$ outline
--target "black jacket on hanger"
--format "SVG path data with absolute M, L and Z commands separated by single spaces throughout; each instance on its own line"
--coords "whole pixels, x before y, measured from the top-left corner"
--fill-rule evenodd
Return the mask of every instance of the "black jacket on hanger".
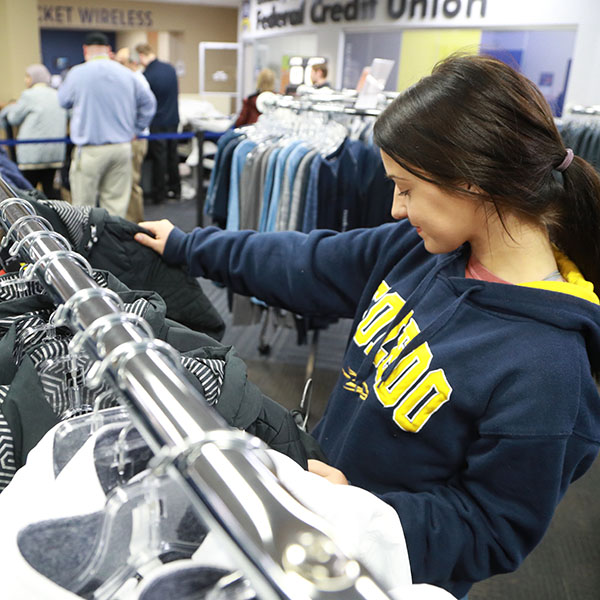
M 86 257 L 93 268 L 109 271 L 130 289 L 155 291 L 166 301 L 168 317 L 197 331 L 203 332 L 218 340 L 223 337 L 225 326 L 223 320 L 203 291 L 196 279 L 188 275 L 186 269 L 166 264 L 158 254 L 133 240 L 134 234 L 144 230 L 137 225 L 122 218 L 110 215 L 105 209 L 73 207 L 68 202 L 40 200 L 35 197 L 35 193 L 19 191 L 20 196 L 30 202 L 38 214 L 49 221 L 54 231 L 66 237 L 72 245 L 74 250 Z
M 265 395 L 248 380 L 246 366 L 233 349 L 200 332 L 196 332 L 167 318 L 165 303 L 156 293 L 132 291 L 107 273 L 108 286 L 118 293 L 124 302 L 130 304 L 143 297 L 149 304 L 143 316 L 152 328 L 156 337 L 165 341 L 187 356 L 224 361 L 224 377 L 218 398 L 213 406 L 230 426 L 245 430 L 261 439 L 269 446 L 287 455 L 306 468 L 308 458 L 326 459 L 324 455 L 312 437 L 299 429 L 289 411 Z M 40 378 L 27 350 L 20 364 L 15 364 L 13 350 L 15 342 L 14 327 L 11 326 L 0 341 L 0 384 L 11 384 L 1 408 L 13 438 L 15 465 L 17 469 L 23 465 L 28 453 L 59 420 L 47 400 Z M 45 294 L 0 302 L 0 319 L 17 315 L 53 308 L 52 300 Z M 189 373 L 185 373 L 189 380 L 202 392 L 202 385 Z

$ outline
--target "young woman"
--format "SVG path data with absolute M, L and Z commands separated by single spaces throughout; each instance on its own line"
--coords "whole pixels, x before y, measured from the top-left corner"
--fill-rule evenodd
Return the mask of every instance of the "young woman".
M 266 234 L 197 229 L 186 235 L 166 221 L 143 224 L 155 237 L 137 234 L 138 241 L 159 251 L 169 262 L 189 264 L 191 273 L 227 283 L 232 289 L 300 313 L 355 317 L 340 377 L 315 434 L 331 464 L 312 463 L 310 469 L 340 483 L 350 482 L 380 496 L 397 510 L 404 528 L 414 581 L 437 584 L 461 598 L 475 581 L 515 569 L 542 537 L 567 486 L 590 468 L 600 444 L 600 399 L 594 379 L 600 360 L 600 306 L 593 287 L 600 285 L 600 181 L 591 166 L 564 147 L 545 99 L 530 81 L 499 61 L 484 56 L 454 56 L 439 64 L 432 73 L 398 97 L 378 119 L 374 130 L 388 176 L 397 184 L 392 212 L 400 223 L 342 233 L 320 230 L 307 235 L 293 232 Z
M 275 74 L 271 69 L 263 68 L 259 73 L 257 77 L 256 87 L 256 91 L 244 99 L 242 109 L 235 122 L 234 127 L 239 127 L 255 123 L 258 119 L 261 113 L 257 107 L 257 97 L 263 92 L 268 91 L 273 92 L 275 88 Z

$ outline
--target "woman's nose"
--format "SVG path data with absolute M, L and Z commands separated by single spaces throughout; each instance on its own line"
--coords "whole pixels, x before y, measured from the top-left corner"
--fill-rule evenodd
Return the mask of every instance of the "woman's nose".
M 392 209 L 391 213 L 393 218 L 399 220 L 407 217 L 407 210 L 405 202 L 403 197 L 397 194 L 396 194 L 393 201 Z

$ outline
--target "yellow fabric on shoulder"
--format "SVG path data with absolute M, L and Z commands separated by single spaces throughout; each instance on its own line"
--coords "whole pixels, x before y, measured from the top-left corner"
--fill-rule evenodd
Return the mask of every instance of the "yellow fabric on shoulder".
M 596 304 L 600 304 L 600 301 L 594 290 L 593 284 L 585 279 L 575 264 L 565 255 L 554 247 L 554 252 L 559 272 L 566 281 L 537 281 L 522 283 L 522 286 L 529 287 L 563 293 L 578 297 Z

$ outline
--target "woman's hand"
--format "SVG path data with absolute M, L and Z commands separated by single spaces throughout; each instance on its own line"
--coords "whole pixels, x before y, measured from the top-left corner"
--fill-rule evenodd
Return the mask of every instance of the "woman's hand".
M 151 232 L 154 236 L 154 238 L 144 233 L 139 233 L 135 234 L 134 239 L 141 244 L 150 248 L 162 255 L 170 232 L 174 229 L 174 225 L 166 219 L 159 220 L 161 221 L 140 222 L 139 226 L 144 228 Z
M 348 481 L 343 472 L 325 463 L 315 459 L 308 459 L 308 471 L 321 476 L 334 484 L 348 485 Z

